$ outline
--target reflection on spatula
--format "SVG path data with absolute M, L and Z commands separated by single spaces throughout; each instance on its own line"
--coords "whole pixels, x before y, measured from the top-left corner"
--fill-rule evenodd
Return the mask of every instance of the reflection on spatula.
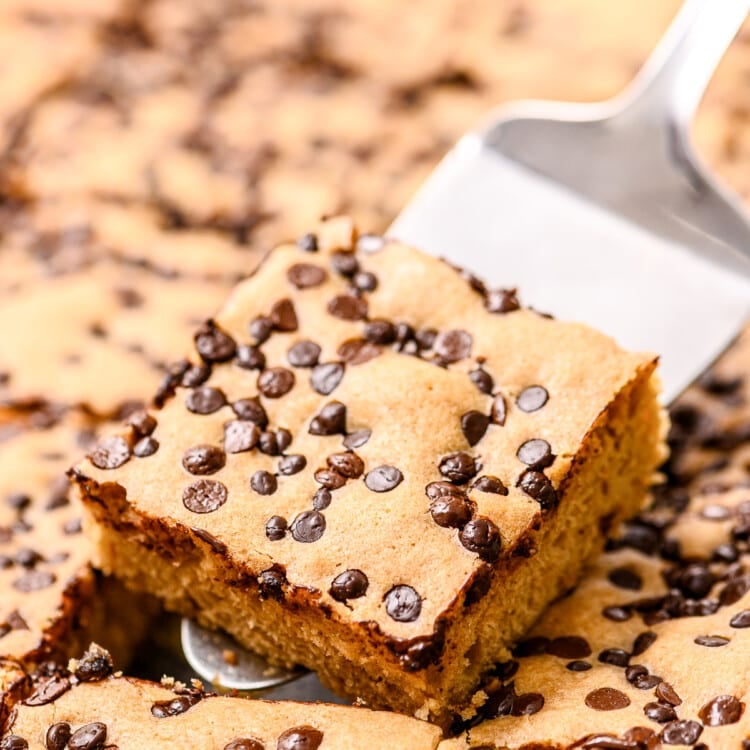
M 494 285 L 520 288 L 523 302 L 564 319 L 581 320 L 615 337 L 626 348 L 660 353 L 666 399 L 671 400 L 725 348 L 750 314 L 750 224 L 737 198 L 718 184 L 693 153 L 688 133 L 692 115 L 715 68 L 750 8 L 750 0 L 688 0 L 636 81 L 618 98 L 598 105 L 524 103 L 498 112 L 486 127 L 463 137 L 397 219 L 389 234 L 471 270 Z M 269 684 L 266 665 L 249 660 L 227 677 L 217 659 L 219 680 L 249 691 Z M 194 627 L 184 627 L 183 648 L 193 667 L 210 681 L 218 675 L 191 657 L 200 634 Z M 277 676 L 280 683 L 295 676 L 287 673 Z M 307 699 L 320 697 L 313 689 Z

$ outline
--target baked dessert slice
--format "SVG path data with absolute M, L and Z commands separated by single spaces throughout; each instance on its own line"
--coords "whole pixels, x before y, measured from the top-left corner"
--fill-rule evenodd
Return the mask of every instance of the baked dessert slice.
M 70 670 L 48 668 L 35 676 L 28 697 L 9 711 L 5 726 L 0 728 L 0 749 L 8 750 L 117 747 L 121 750 L 141 750 L 145 748 L 174 748 L 189 742 L 190 746 L 210 750 L 343 750 L 367 747 L 395 750 L 435 750 L 441 735 L 440 729 L 424 722 L 390 713 L 337 705 L 273 702 L 216 696 L 202 691 L 199 686 L 185 687 L 167 681 L 162 685 L 115 675 L 107 652 L 93 645 L 81 659 L 70 664 Z
M 276 664 L 310 666 L 333 691 L 369 704 L 442 720 L 464 706 L 481 673 L 530 626 L 548 603 L 575 582 L 583 562 L 600 549 L 609 530 L 641 507 L 655 470 L 664 458 L 662 412 L 658 404 L 654 356 L 624 353 L 610 339 L 590 329 L 519 308 L 514 291 L 486 290 L 480 281 L 415 250 L 371 236 L 356 237 L 349 219 L 324 222 L 318 233 L 273 251 L 253 277 L 238 286 L 216 319 L 203 324 L 194 336 L 198 357 L 177 367 L 157 398 L 161 408 L 146 421 L 101 441 L 74 473 L 83 495 L 98 565 L 133 588 L 151 591 L 169 608 L 226 631 Z
M 37 414 L 22 429 L 6 422 L 7 436 L 0 444 L 0 658 L 12 659 L 29 667 L 51 658 L 65 658 L 81 651 L 94 635 L 109 645 L 123 661 L 145 631 L 147 608 L 114 580 L 104 581 L 90 566 L 92 547 L 81 531 L 81 507 L 71 491 L 65 472 L 71 460 L 90 444 L 94 435 L 89 420 L 80 415 L 69 414 L 50 425 L 46 423 L 53 417 Z M 110 618 L 114 602 L 118 602 L 117 617 Z

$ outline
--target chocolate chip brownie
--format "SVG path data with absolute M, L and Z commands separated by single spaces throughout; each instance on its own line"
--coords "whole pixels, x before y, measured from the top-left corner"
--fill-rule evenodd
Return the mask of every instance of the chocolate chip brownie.
M 93 436 L 88 419 L 70 413 L 51 426 L 28 426 L 0 443 L 0 656 L 28 665 L 53 657 L 62 658 L 79 651 L 94 634 L 110 645 L 123 660 L 144 632 L 145 610 L 114 581 L 103 581 L 91 568 L 91 547 L 81 532 L 81 507 L 71 493 L 65 471 L 71 460 L 89 445 Z M 118 601 L 118 616 L 110 618 L 112 601 Z
M 156 399 L 162 408 L 120 433 L 102 439 L 75 472 L 90 518 L 98 564 L 133 588 L 151 590 L 171 608 L 223 629 L 277 664 L 310 666 L 334 691 L 369 703 L 438 718 L 461 705 L 492 657 L 523 633 L 550 600 L 573 584 L 584 560 L 599 550 L 609 530 L 642 505 L 655 470 L 664 457 L 662 413 L 656 398 L 653 356 L 621 352 L 611 340 L 581 325 L 558 322 L 520 306 L 514 290 L 486 289 L 481 281 L 417 251 L 372 235 L 357 236 L 349 219 L 324 222 L 319 231 L 274 251 L 252 278 L 237 287 L 218 316 L 198 327 L 194 340 L 198 358 L 175 366 Z
M 62 748 L 96 750 L 105 746 L 129 750 L 148 748 L 172 748 L 186 744 L 208 750 L 345 750 L 368 747 L 396 750 L 435 750 L 441 735 L 439 728 L 417 720 L 395 714 L 341 706 L 284 702 L 275 703 L 207 694 L 198 686 L 185 687 L 166 680 L 162 685 L 114 675 L 108 653 L 93 645 L 82 659 L 72 661 L 69 670 L 49 665 L 35 675 L 28 696 L 10 711 L 4 726 L 0 725 L 0 750 L 16 750 Z

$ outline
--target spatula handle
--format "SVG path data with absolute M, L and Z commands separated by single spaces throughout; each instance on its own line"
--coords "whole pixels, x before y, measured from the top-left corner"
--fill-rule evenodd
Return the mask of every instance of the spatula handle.
M 659 44 L 637 77 L 619 98 L 625 106 L 622 115 L 667 122 L 687 127 L 718 64 L 750 11 L 750 0 L 686 0 Z

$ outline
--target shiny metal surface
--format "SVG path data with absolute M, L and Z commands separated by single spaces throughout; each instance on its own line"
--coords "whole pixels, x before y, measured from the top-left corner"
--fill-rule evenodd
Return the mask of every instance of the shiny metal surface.
M 389 234 L 470 269 L 497 286 L 520 287 L 522 302 L 565 319 L 584 321 L 614 336 L 624 347 L 660 353 L 666 398 L 670 401 L 726 347 L 750 313 L 750 224 L 737 198 L 715 180 L 696 156 L 689 139 L 690 120 L 711 75 L 750 8 L 750 0 L 688 0 L 633 85 L 614 100 L 592 105 L 529 102 L 504 108 L 458 143 L 395 222 Z M 193 668 L 207 680 L 248 691 L 290 680 L 295 674 L 268 674 L 266 665 L 231 645 L 241 658 L 236 666 L 227 665 L 221 654 L 227 643 L 184 621 L 182 629 L 182 647 Z M 329 699 L 311 674 L 293 686 L 299 699 Z

